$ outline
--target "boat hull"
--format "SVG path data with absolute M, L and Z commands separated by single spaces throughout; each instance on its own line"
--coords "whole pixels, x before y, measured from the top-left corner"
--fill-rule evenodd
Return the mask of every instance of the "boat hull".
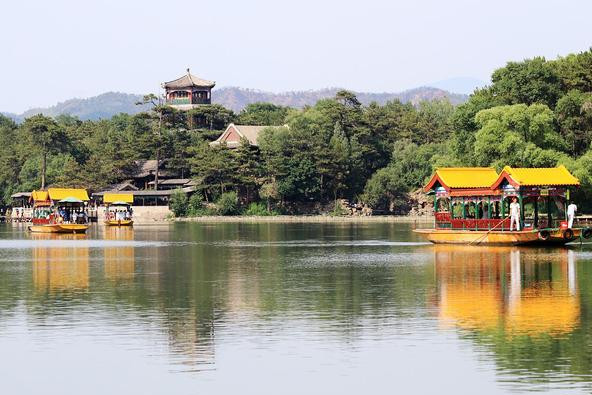
M 31 225 L 28 227 L 29 231 L 36 233 L 75 233 L 85 233 L 90 226 L 86 224 L 43 224 L 41 225 Z
M 563 231 L 559 229 L 550 230 L 541 238 L 541 233 L 537 230 L 509 231 L 493 231 L 434 229 L 417 229 L 413 232 L 420 234 L 429 241 L 436 244 L 453 244 L 486 245 L 527 245 L 531 244 L 550 245 L 561 245 L 575 240 L 580 237 L 581 229 L 571 229 L 572 233 L 565 236 Z
M 105 220 L 104 223 L 107 226 L 132 226 L 133 224 L 133 220 Z

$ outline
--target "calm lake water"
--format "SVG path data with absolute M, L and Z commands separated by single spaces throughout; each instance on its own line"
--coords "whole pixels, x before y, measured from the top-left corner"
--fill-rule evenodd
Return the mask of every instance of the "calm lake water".
M 540 391 L 560 394 L 592 392 L 592 248 L 587 245 L 553 249 L 432 246 L 412 234 L 410 224 L 215 224 L 182 223 L 126 229 L 93 227 L 87 236 L 47 236 L 26 234 L 21 226 L 0 226 L 0 391 L 4 394 L 364 394 L 419 393 L 490 394 Z

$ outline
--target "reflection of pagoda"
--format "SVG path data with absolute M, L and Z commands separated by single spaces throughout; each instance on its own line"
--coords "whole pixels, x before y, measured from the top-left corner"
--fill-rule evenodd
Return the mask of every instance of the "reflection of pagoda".
M 456 325 L 462 328 L 487 331 L 492 330 L 500 330 L 509 336 L 522 334 L 532 336 L 538 336 L 543 334 L 556 335 L 572 332 L 579 321 L 580 311 L 579 298 L 577 294 L 573 251 L 564 251 L 559 262 L 537 262 L 535 255 L 523 257 L 521 250 L 509 248 L 464 249 L 458 247 L 437 246 L 436 251 L 436 271 L 439 288 L 439 317 L 443 323 Z
M 165 91 L 167 105 L 169 105 L 179 110 L 189 110 L 201 105 L 207 105 L 211 104 L 211 89 L 215 86 L 215 82 L 202 79 L 196 76 L 191 74 L 189 69 L 187 69 L 187 74 L 172 81 L 166 82 L 162 84 Z

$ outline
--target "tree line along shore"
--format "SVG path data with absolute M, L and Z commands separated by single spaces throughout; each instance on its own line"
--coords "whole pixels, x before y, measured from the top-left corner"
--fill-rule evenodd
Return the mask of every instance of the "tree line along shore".
M 335 202 L 343 199 L 381 214 L 407 214 L 413 204 L 411 193 L 419 188 L 438 166 L 491 166 L 499 170 L 506 165 L 517 167 L 551 167 L 563 164 L 580 180 L 581 186 L 573 195 L 585 211 L 591 208 L 592 180 L 592 50 L 550 60 L 540 57 L 509 63 L 492 73 L 490 85 L 474 91 L 467 102 L 454 106 L 445 100 L 422 102 L 416 105 L 394 101 L 381 105 L 374 103 L 363 106 L 352 92 L 339 91 L 334 98 L 320 100 L 313 106 L 294 109 L 267 103 L 251 104 L 237 114 L 219 105 L 206 105 L 187 111 L 179 111 L 156 102 L 150 111 L 133 115 L 121 114 L 100 121 L 81 121 L 65 114 L 52 118 L 41 115 L 29 117 L 19 124 L 0 115 L 0 197 L 2 205 L 9 206 L 14 192 L 29 191 L 50 185 L 85 188 L 91 192 L 105 190 L 130 178 L 138 160 L 166 159 L 168 172 L 194 180 L 195 189 L 190 195 L 178 191 L 171 195 L 169 205 L 176 216 L 305 214 L 329 212 L 337 216 L 345 214 Z M 223 144 L 211 145 L 231 122 L 243 125 L 264 125 L 255 145 L 245 139 L 233 150 Z

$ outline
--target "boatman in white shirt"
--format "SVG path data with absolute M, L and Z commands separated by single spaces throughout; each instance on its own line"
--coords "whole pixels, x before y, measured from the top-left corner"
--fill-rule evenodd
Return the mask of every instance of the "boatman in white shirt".
M 577 206 L 572 202 L 568 205 L 567 210 L 568 224 L 568 228 L 572 228 L 574 220 L 577 210 Z
M 510 231 L 512 231 L 513 227 L 514 223 L 515 224 L 516 230 L 520 232 L 520 206 L 518 202 L 516 197 L 515 196 L 509 206 L 510 210 Z

